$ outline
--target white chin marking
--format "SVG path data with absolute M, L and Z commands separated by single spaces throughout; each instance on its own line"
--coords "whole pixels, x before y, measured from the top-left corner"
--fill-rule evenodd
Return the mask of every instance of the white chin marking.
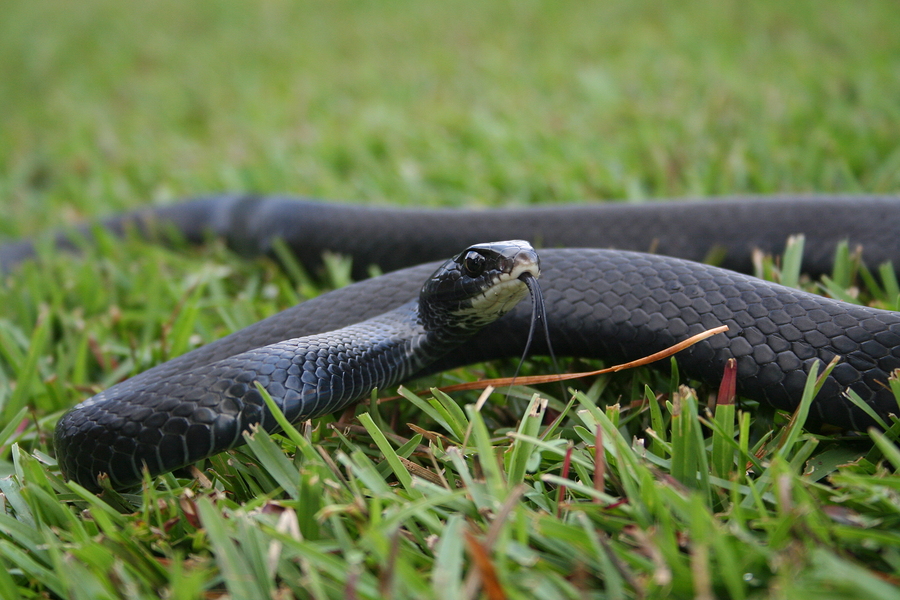
M 481 316 L 485 321 L 491 321 L 508 312 L 526 296 L 528 292 L 527 286 L 517 276 L 528 269 L 516 269 L 516 277 L 512 277 L 513 273 L 501 275 L 501 281 L 493 285 L 487 292 L 472 299 L 471 306 L 464 312 Z

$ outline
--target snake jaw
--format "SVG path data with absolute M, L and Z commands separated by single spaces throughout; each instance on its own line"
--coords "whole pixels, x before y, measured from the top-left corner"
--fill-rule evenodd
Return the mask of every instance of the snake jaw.
M 539 261 L 533 260 L 527 255 L 523 255 L 509 272 L 499 273 L 491 287 L 482 295 L 472 299 L 472 306 L 470 310 L 474 313 L 481 314 L 485 319 L 485 324 L 499 318 L 511 310 L 528 295 L 528 285 L 522 280 L 526 275 L 537 279 L 540 275 Z
M 470 307 L 460 310 L 459 314 L 464 315 L 465 321 L 475 327 L 479 327 L 494 321 L 508 312 L 527 296 L 527 286 L 518 278 L 500 280 L 489 290 L 479 297 L 473 298 Z

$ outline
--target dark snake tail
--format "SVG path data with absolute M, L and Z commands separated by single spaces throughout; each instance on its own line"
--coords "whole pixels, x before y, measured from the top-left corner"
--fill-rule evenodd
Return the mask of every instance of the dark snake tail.
M 739 197 L 693 201 L 655 201 L 643 203 L 609 203 L 484 210 L 382 208 L 290 198 L 234 194 L 204 197 L 174 205 L 150 208 L 103 220 L 104 228 L 118 233 L 131 226 L 164 238 L 173 229 L 189 242 L 200 243 L 212 235 L 225 239 L 232 249 L 250 255 L 271 252 L 273 239 L 282 238 L 306 267 L 315 270 L 321 263 L 323 249 L 353 257 L 355 278 L 366 278 L 369 265 L 377 264 L 386 272 L 426 262 L 442 260 L 472 244 L 499 239 L 526 239 L 539 248 L 590 247 L 639 251 L 699 261 L 716 254 L 718 266 L 746 273 L 752 272 L 751 252 L 755 249 L 780 255 L 790 234 L 805 233 L 804 272 L 816 276 L 830 271 L 836 245 L 846 240 L 852 248 L 863 247 L 868 265 L 878 265 L 891 259 L 900 270 L 900 196 L 839 196 L 835 195 Z M 5 270 L 35 253 L 31 242 L 0 246 L 0 270 Z M 55 236 L 60 247 L 74 247 L 62 231 Z M 91 227 L 76 228 L 81 236 L 90 237 Z

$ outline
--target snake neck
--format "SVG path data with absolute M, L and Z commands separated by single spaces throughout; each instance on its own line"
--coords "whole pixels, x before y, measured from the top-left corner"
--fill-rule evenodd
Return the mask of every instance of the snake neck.
M 310 418 L 334 412 L 369 396 L 374 388 L 384 389 L 405 380 L 457 347 L 473 334 L 450 330 L 432 330 L 422 325 L 417 302 L 410 302 L 379 316 L 335 331 L 274 344 L 272 350 L 305 357 L 301 364 L 295 362 L 303 388 L 299 395 L 289 393 L 281 394 L 277 384 L 272 391 L 265 382 L 260 381 L 271 395 L 274 390 L 283 400 L 282 409 L 291 421 Z

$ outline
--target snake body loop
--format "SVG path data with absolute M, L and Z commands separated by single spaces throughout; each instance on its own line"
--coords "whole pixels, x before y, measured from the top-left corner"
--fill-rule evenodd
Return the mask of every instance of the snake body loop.
M 130 223 L 146 231 L 177 229 L 189 240 L 200 241 L 210 233 L 224 237 L 236 250 L 268 252 L 275 236 L 283 238 L 309 268 L 315 268 L 324 249 L 352 255 L 358 277 L 374 262 L 387 271 L 453 253 L 469 244 L 487 239 L 523 238 L 542 246 L 542 283 L 553 348 L 560 356 L 581 356 L 615 361 L 630 360 L 659 351 L 699 331 L 725 324 L 730 331 L 706 340 L 676 356 L 682 373 L 716 386 L 730 357 L 737 360 L 739 394 L 789 411 L 797 407 L 809 369 L 837 357 L 841 360 L 812 404 L 808 422 L 860 430 L 900 412 L 888 385 L 888 376 L 900 366 L 900 313 L 862 307 L 772 284 L 740 273 L 693 262 L 715 252 L 729 269 L 749 270 L 751 249 L 780 253 L 788 234 L 805 233 L 804 271 L 814 274 L 827 272 L 838 241 L 861 247 L 864 260 L 872 267 L 888 259 L 900 268 L 900 197 L 790 197 L 639 205 L 602 205 L 499 211 L 436 211 L 377 209 L 252 196 L 219 196 L 106 220 L 105 226 L 116 232 Z M 366 280 L 306 302 L 120 383 L 139 394 L 153 386 L 183 387 L 195 395 L 219 384 L 202 379 L 209 365 L 285 340 L 332 331 L 396 309 L 415 298 L 423 281 L 438 265 L 424 264 Z M 422 373 L 501 357 L 520 356 L 528 330 L 529 311 L 519 306 L 428 366 L 416 365 Z M 83 470 L 73 462 L 82 453 L 67 441 L 80 427 L 63 425 L 58 443 L 64 470 L 82 482 L 107 465 L 103 460 Z M 0 267 L 7 269 L 34 251 L 28 242 L 0 248 Z M 193 438 L 176 431 L 171 445 L 183 448 L 173 453 L 193 459 Z M 147 455 L 166 463 L 167 446 L 155 438 L 147 441 Z M 113 454 L 115 439 L 102 438 L 94 443 L 103 453 Z M 174 415 L 185 408 L 177 402 L 161 404 L 161 411 Z M 848 389 L 856 393 L 870 409 L 865 411 L 846 398 Z M 58 235 L 58 245 L 67 246 L 67 235 Z M 131 464 L 120 477 L 133 477 Z M 654 250 L 655 255 L 621 250 Z M 547 350 L 538 339 L 536 352 Z
M 121 488 L 140 482 L 144 467 L 153 475 L 179 468 L 243 443 L 243 434 L 256 424 L 272 433 L 278 426 L 254 384 L 263 386 L 289 421 L 293 422 L 335 412 L 369 395 L 374 388 L 391 386 L 424 368 L 514 307 L 528 292 L 520 277 L 540 275 L 537 253 L 526 242 L 512 241 L 476 245 L 440 266 L 422 285 L 419 297 L 362 322 L 328 332 L 282 340 L 235 354 L 193 369 L 176 378 L 132 378 L 82 402 L 59 420 L 55 434 L 58 461 L 65 476 L 92 490 L 99 490 L 97 475 L 107 473 L 113 486 Z
M 781 255 L 789 235 L 805 233 L 804 272 L 814 276 L 829 272 L 837 243 L 847 241 L 852 249 L 863 246 L 867 263 L 874 266 L 889 260 L 900 270 L 900 196 L 838 196 L 834 195 L 738 197 L 692 201 L 658 201 L 642 203 L 604 203 L 483 210 L 386 208 L 319 202 L 303 199 L 235 194 L 204 197 L 177 204 L 146 209 L 109 218 L 101 223 L 109 231 L 120 232 L 132 225 L 163 238 L 173 229 L 190 242 L 200 243 L 214 236 L 224 239 L 235 250 L 250 255 L 270 252 L 275 238 L 283 239 L 306 268 L 317 270 L 325 250 L 352 257 L 355 279 L 367 278 L 369 265 L 377 265 L 385 272 L 445 258 L 465 247 L 488 240 L 525 239 L 540 248 L 588 247 L 640 251 L 701 262 L 714 255 L 719 266 L 744 273 L 752 272 L 752 250 Z M 0 272 L 34 253 L 33 245 L 28 241 L 0 246 Z M 64 231 L 55 236 L 59 247 L 78 248 Z M 79 237 L 91 238 L 92 226 L 77 227 Z

